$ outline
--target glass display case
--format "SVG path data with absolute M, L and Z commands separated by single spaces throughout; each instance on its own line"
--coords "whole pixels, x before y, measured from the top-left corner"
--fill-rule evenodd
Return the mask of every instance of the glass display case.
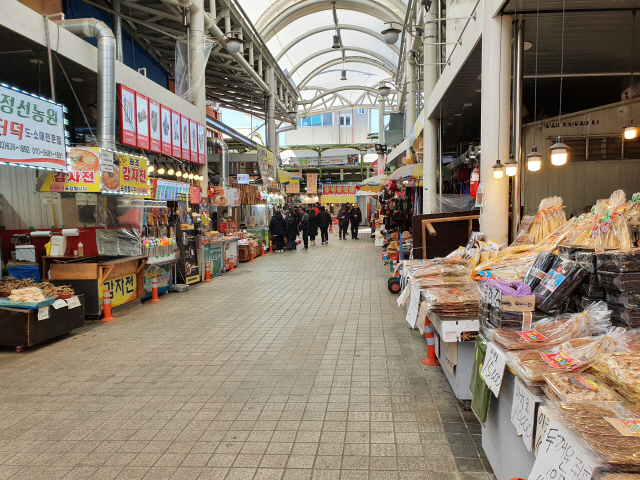
M 244 205 L 240 208 L 242 209 L 241 218 L 241 222 L 245 225 L 247 229 L 260 228 L 264 228 L 268 227 L 268 209 L 267 205 Z

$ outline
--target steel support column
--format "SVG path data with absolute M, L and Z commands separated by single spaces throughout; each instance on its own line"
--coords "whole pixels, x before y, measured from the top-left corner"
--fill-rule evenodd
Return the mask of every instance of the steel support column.
M 267 85 L 268 85 L 270 92 L 267 97 L 267 148 L 271 150 L 274 154 L 274 161 L 278 162 L 275 156 L 276 142 L 275 108 L 276 91 L 275 84 L 275 76 L 274 67 L 268 65 L 266 72 Z
M 524 52 L 524 36 L 525 20 L 517 20 L 515 25 L 516 35 L 514 46 L 515 50 L 515 67 L 513 79 L 513 110 L 514 114 L 513 131 L 513 156 L 518 165 L 518 169 L 516 174 L 513 178 L 512 189 L 511 238 L 515 238 L 517 233 L 520 221 L 521 192 L 522 182 L 521 182 L 524 163 L 522 157 L 522 124 L 523 120 L 522 109 L 523 62 Z
M 384 145 L 385 141 L 384 119 L 385 109 L 386 102 L 384 97 L 379 98 L 379 111 L 378 134 L 378 140 L 379 144 Z M 380 153 L 378 155 L 378 162 L 384 162 L 384 154 Z
M 205 32 L 205 11 L 202 4 L 202 0 L 197 0 L 200 4 L 200 8 L 192 9 L 190 13 L 189 40 L 190 57 L 189 60 L 189 78 L 192 83 L 201 75 L 198 69 L 205 68 L 204 60 L 203 43 Z M 204 78 L 196 91 L 192 102 L 199 110 L 200 117 L 197 121 L 203 125 L 206 125 L 206 87 Z M 201 187 L 205 192 L 209 183 L 208 174 L 208 169 L 198 165 L 197 170 L 204 178 L 201 182 Z
M 433 212 L 434 205 L 431 198 L 436 194 L 436 175 L 438 160 L 438 120 L 434 119 L 429 119 L 425 112 L 423 140 L 423 213 L 428 214 Z M 429 21 L 430 15 L 425 15 L 423 43 L 424 95 L 424 104 L 426 105 L 437 81 L 437 22 L 435 21 Z

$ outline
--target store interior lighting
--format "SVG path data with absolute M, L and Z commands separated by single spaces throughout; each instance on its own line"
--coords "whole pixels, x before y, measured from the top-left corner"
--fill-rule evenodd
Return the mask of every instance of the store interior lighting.
M 498 159 L 496 163 L 497 164 L 494 164 L 492 168 L 493 170 L 493 175 L 495 179 L 499 179 L 503 178 L 504 174 L 504 167 L 501 163 L 499 159 Z
M 633 126 L 633 122 L 630 118 L 629 123 L 629 125 L 624 128 L 624 138 L 628 140 L 631 140 L 637 137 L 638 132 L 638 128 L 634 125 Z
M 512 156 L 510 156 L 510 157 L 504 165 L 505 169 L 505 172 L 507 176 L 512 177 L 516 175 L 517 173 L 518 168 L 518 164 Z
M 168 175 L 172 175 L 176 172 L 175 171 L 173 168 L 169 168 L 169 170 L 167 172 Z
M 148 173 L 150 173 L 154 172 L 155 168 L 156 167 L 152 164 L 151 163 L 148 167 Z
M 568 155 L 567 150 L 568 152 L 569 147 L 563 143 L 561 138 L 562 137 L 558 136 L 555 143 L 549 148 L 550 152 L 551 159 L 551 163 L 556 166 L 560 166 L 566 164 Z
M 179 169 L 175 174 L 177 178 L 183 177 L 182 176 L 183 174 Z
M 527 169 L 530 171 L 539 171 L 541 167 L 542 159 L 542 155 L 537 151 L 537 147 L 534 145 L 531 152 L 527 156 Z
M 158 168 L 157 172 L 159 175 L 163 175 L 165 173 L 165 169 L 164 166 L 160 166 L 162 167 Z

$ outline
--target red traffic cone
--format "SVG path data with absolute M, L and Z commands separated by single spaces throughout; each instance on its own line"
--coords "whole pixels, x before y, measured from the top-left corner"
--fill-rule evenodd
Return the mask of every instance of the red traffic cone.
M 436 359 L 435 350 L 434 329 L 429 319 L 425 317 L 425 324 L 424 331 L 428 346 L 427 347 L 427 358 L 423 359 L 422 363 L 427 366 L 439 366 L 440 362 Z
M 231 262 L 231 266 L 229 270 L 229 271 L 233 272 L 235 271 L 234 262 Z
M 272 246 L 272 242 L 270 238 L 269 240 L 269 253 L 273 253 Z
M 158 303 L 162 301 L 158 298 L 157 283 L 157 277 L 153 277 L 152 280 L 152 298 L 149 303 Z
M 104 312 L 104 316 L 102 319 L 103 322 L 109 322 L 114 320 L 116 319 L 112 316 L 111 307 L 111 302 L 110 291 L 105 289 L 104 294 L 103 300 Z
M 210 282 L 212 281 L 210 275 L 210 262 L 207 260 L 205 263 L 205 282 Z
M 250 247 L 251 249 L 250 262 L 254 262 L 255 261 L 254 256 L 254 247 Z

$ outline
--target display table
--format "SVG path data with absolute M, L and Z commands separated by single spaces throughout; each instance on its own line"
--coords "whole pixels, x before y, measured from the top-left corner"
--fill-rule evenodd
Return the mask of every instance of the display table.
M 223 263 L 223 267 L 224 271 L 228 271 L 231 267 L 232 262 L 236 267 L 239 263 L 238 252 L 238 245 L 239 237 L 232 237 L 230 238 L 225 238 L 221 241 L 222 245 Z
M 474 357 L 475 339 L 477 335 L 479 324 L 477 317 L 442 317 L 429 312 L 428 317 L 435 329 L 435 353 L 442 366 L 445 375 L 457 399 L 463 403 L 465 408 L 469 408 L 472 397 L 469 388 Z
M 21 352 L 25 348 L 67 333 L 84 325 L 85 300 L 83 295 L 77 295 L 80 305 L 70 309 L 67 305 L 57 309 L 52 306 L 46 307 L 48 318 L 38 320 L 38 309 L 0 308 L 0 346 L 7 347 L 15 347 L 17 352 Z
M 147 261 L 147 256 L 133 257 L 72 257 L 74 258 L 43 256 L 43 272 L 50 272 L 52 282 L 55 286 L 68 285 L 77 293 L 85 296 L 85 314 L 87 319 L 99 319 L 103 311 L 103 301 L 105 289 L 111 291 L 111 306 L 114 310 L 119 307 L 140 302 L 144 295 L 143 269 Z

